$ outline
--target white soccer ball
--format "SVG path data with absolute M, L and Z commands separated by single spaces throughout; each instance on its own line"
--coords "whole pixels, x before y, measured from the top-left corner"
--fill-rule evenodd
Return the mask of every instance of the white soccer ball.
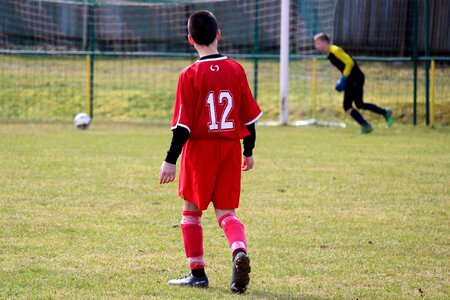
M 80 113 L 75 116 L 74 121 L 75 126 L 79 129 L 84 130 L 88 128 L 91 122 L 91 118 L 85 113 Z

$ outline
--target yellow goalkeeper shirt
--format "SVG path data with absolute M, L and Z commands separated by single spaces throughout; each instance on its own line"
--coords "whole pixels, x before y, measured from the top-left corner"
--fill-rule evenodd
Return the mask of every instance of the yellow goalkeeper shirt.
M 347 53 L 341 48 L 335 45 L 330 45 L 328 56 L 328 58 L 333 65 L 342 72 L 343 76 L 347 77 L 350 81 L 357 80 L 363 80 L 364 76 L 358 65 L 348 53 Z

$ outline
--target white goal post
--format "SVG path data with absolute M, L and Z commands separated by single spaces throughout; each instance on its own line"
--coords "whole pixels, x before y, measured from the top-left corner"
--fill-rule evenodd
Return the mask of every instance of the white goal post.
M 281 5 L 281 13 L 280 46 L 280 121 L 281 125 L 288 125 L 288 93 L 289 89 L 288 85 L 289 77 L 289 16 L 290 0 L 282 0 Z

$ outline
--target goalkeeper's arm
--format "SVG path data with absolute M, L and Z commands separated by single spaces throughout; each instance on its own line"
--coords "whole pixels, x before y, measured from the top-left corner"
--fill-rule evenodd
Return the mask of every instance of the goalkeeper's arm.
M 330 48 L 330 53 L 331 53 L 345 65 L 345 67 L 343 71 L 342 72 L 343 76 L 348 77 L 350 75 L 354 65 L 354 62 L 352 58 L 341 48 L 335 45 L 331 45 Z

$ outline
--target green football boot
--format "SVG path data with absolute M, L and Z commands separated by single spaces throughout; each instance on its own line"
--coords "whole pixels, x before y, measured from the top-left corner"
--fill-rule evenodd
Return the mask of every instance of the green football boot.
M 361 127 L 360 134 L 368 134 L 372 132 L 373 131 L 373 127 L 369 124 L 368 125 Z
M 393 125 L 393 110 L 391 108 L 387 108 L 385 109 L 386 111 L 386 115 L 385 113 L 384 117 L 387 123 L 387 126 L 390 127 Z

